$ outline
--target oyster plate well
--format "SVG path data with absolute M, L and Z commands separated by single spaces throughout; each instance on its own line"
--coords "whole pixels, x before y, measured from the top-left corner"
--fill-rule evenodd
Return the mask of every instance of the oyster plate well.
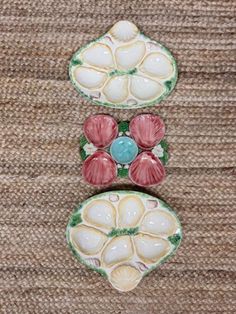
M 119 21 L 105 34 L 82 47 L 72 57 L 69 67 L 69 72 L 70 78 L 77 91 L 83 96 L 94 103 L 100 105 L 118 108 L 137 108 L 155 105 L 168 96 L 175 86 L 177 79 L 177 66 L 175 61 L 169 50 L 159 43 L 140 32 L 136 25 L 128 21 Z
M 174 211 L 166 204 L 162 200 L 141 192 L 125 191 L 110 191 L 92 197 L 88 199 L 76 208 L 69 221 L 66 233 L 68 243 L 70 248 L 79 261 L 107 278 L 113 287 L 120 291 L 129 291 L 133 289 L 138 285 L 142 278 L 158 266 L 164 263 L 177 249 L 181 241 L 182 237 L 181 225 Z

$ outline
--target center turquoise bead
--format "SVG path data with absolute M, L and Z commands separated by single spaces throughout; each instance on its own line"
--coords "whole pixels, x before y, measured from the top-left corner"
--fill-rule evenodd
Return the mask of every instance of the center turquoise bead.
M 111 145 L 110 150 L 111 155 L 116 162 L 122 164 L 128 164 L 132 162 L 136 157 L 138 153 L 138 147 L 136 143 L 132 138 L 125 136 L 121 136 L 114 140 Z

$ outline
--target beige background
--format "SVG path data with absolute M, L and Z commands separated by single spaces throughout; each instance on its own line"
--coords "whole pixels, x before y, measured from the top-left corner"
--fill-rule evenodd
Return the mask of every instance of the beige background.
M 174 0 L 134 1 L 108 0 L 102 1 L 86 0 L 82 1 L 50 0 L 39 1 L 27 0 L 1 0 L 1 64 L 0 121 L 1 159 L 0 194 L 0 313 L 61 313 L 97 314 L 122 313 L 166 313 L 236 313 L 235 284 L 235 216 L 236 182 L 235 178 L 236 130 L 235 83 L 234 20 L 236 5 L 235 1 L 196 1 Z M 106 280 L 78 263 L 67 248 L 64 233 L 67 222 L 74 205 L 101 190 L 86 186 L 81 178 L 81 164 L 78 152 L 78 143 L 84 119 L 90 115 L 101 112 L 112 114 L 118 119 L 129 119 L 139 112 L 151 112 L 160 114 L 165 121 L 171 157 L 167 169 L 167 180 L 159 187 L 146 190 L 167 201 L 179 214 L 183 225 L 184 239 L 176 257 L 144 279 L 137 289 L 124 295 L 112 289 Z M 91 105 L 79 96 L 68 80 L 68 63 L 72 55 L 78 48 L 99 35 L 120 19 L 128 19 L 134 22 L 149 36 L 167 46 L 177 59 L 180 74 L 176 89 L 169 98 L 158 106 L 142 110 L 121 111 Z M 138 189 L 124 180 L 125 188 Z M 119 182 L 109 189 L 121 187 Z

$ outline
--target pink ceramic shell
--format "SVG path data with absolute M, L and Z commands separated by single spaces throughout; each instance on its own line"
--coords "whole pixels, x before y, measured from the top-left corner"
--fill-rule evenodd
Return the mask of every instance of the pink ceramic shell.
M 103 151 L 97 151 L 92 155 L 85 160 L 83 164 L 82 171 L 83 176 L 84 178 L 89 184 L 98 186 L 111 184 L 115 179 L 117 175 L 117 169 L 115 161 L 112 158 L 109 154 Z
M 116 137 L 118 133 L 118 126 L 116 120 L 112 117 L 108 115 L 103 114 L 99 114 L 99 115 L 92 116 L 86 119 L 83 129 L 86 138 L 98 148 L 104 148 L 110 145 L 111 143 Z
M 129 169 L 129 176 L 132 182 L 140 186 L 151 186 L 155 185 L 160 184 L 165 177 L 165 169 L 160 160 L 151 152 L 146 151 L 138 155 L 131 165 Z
M 147 150 L 152 148 L 158 143 L 159 143 L 164 136 L 165 132 L 165 127 L 164 123 L 160 117 L 156 115 L 150 114 L 140 114 L 132 119 L 129 126 L 130 131 L 131 135 L 134 139 L 140 148 Z

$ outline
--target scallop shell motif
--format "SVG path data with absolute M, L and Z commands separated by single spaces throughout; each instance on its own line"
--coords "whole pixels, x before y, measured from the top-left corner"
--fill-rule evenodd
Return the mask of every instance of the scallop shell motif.
M 96 104 L 116 108 L 139 108 L 154 105 L 169 95 L 175 86 L 177 79 L 177 66 L 175 61 L 169 50 L 157 42 L 151 39 L 140 32 L 136 25 L 128 21 L 119 21 L 106 33 L 102 36 L 79 49 L 72 58 L 69 68 L 69 72 L 71 80 L 76 89 L 86 98 Z
M 70 218 L 67 228 L 67 240 L 72 251 L 77 258 L 84 264 L 106 277 L 114 288 L 120 291 L 129 291 L 135 288 L 139 283 L 143 277 L 155 268 L 166 261 L 177 249 L 181 241 L 182 235 L 180 223 L 175 213 L 161 200 L 144 193 L 129 191 L 112 191 L 96 195 L 88 199 L 79 206 Z
M 114 38 L 119 41 L 123 42 L 127 42 L 132 40 L 133 39 L 138 35 L 139 31 L 137 27 L 132 23 L 128 21 L 119 21 L 113 26 L 109 32 L 113 38 Z

